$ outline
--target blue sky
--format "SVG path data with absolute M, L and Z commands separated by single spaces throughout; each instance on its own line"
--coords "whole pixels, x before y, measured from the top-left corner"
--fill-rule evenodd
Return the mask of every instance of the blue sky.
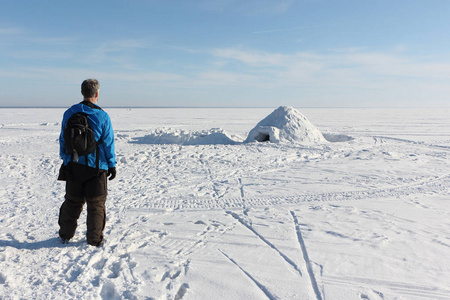
M 446 0 L 248 0 L 190 0 L 69 1 L 24 1 L 0 0 L 0 106 L 66 106 L 81 100 L 80 85 L 85 78 L 98 78 L 101 84 L 99 105 L 108 106 L 151 106 L 276 107 L 280 105 L 299 107 L 450 107 L 450 1 Z

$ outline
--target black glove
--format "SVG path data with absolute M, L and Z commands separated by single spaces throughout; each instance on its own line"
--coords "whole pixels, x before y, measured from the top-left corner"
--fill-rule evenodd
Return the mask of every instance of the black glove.
M 113 180 L 116 176 L 116 168 L 114 167 L 110 168 L 108 168 L 107 175 L 108 178 L 109 176 L 109 180 Z

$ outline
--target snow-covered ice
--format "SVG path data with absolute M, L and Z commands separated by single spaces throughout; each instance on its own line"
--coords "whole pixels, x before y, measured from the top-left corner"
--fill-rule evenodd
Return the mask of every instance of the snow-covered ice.
M 107 109 L 115 128 L 118 177 L 110 182 L 107 210 L 106 242 L 102 248 L 87 246 L 85 239 L 85 212 L 81 216 L 77 233 L 72 242 L 64 246 L 57 238 L 59 209 L 64 197 L 64 183 L 56 181 L 60 160 L 58 156 L 58 138 L 63 109 L 0 109 L 0 299 L 382 299 L 450 299 L 450 162 L 450 109 L 297 109 L 325 138 L 326 142 L 308 143 L 294 141 L 244 143 L 253 127 L 273 113 L 274 109 L 168 109 Z

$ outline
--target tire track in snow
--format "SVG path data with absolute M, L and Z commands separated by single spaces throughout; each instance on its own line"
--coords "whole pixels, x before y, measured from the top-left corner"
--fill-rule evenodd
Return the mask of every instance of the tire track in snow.
M 244 269 L 234 260 L 225 253 L 222 250 L 218 249 L 219 252 L 223 254 L 226 258 L 241 270 L 250 280 L 254 282 L 261 291 L 266 295 L 268 299 L 273 300 L 278 299 L 272 295 L 267 289 L 265 286 L 260 283 Z
M 290 211 L 291 215 L 292 215 L 297 235 L 298 240 L 306 266 L 311 283 L 313 289 L 316 296 L 317 300 L 322 300 L 322 297 L 316 280 L 312 269 L 311 262 L 309 258 L 304 240 L 301 232 L 299 223 L 297 218 L 294 212 Z
M 372 189 L 368 190 L 335 192 L 299 195 L 278 197 L 256 198 L 221 198 L 220 201 L 211 201 L 211 199 L 197 199 L 197 201 L 191 201 L 184 199 L 164 199 L 151 202 L 151 208 L 158 209 L 219 209 L 242 208 L 265 206 L 296 205 L 301 203 L 310 202 L 329 202 L 380 198 L 406 196 L 413 194 L 422 194 L 430 192 L 434 193 L 439 192 L 448 192 L 449 187 L 446 183 L 450 181 L 450 175 L 445 175 L 437 178 L 429 179 L 416 184 L 391 188 Z

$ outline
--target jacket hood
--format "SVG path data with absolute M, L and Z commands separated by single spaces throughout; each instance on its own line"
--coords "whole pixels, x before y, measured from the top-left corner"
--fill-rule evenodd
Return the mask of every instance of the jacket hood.
M 97 105 L 87 101 L 83 101 L 78 104 L 73 105 L 71 108 L 72 113 L 75 113 L 80 112 L 85 113 L 89 115 L 93 115 L 103 110 L 98 106 Z

